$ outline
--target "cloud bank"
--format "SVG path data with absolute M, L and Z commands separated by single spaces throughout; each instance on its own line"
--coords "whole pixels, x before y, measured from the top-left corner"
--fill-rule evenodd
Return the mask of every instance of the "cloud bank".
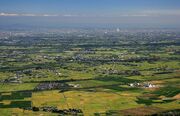
M 26 14 L 12 13 L 6 13 L 2 12 L 1 14 L 0 12 L 0 16 L 24 16 L 37 17 L 54 17 L 59 15 L 51 14 Z
M 139 11 L 123 12 L 125 13 L 121 12 L 113 14 L 104 13 L 100 14 L 90 14 L 92 13 L 88 14 L 35 14 L 31 13 L 33 14 L 24 13 L 20 14 L 22 13 L 8 13 L 0 12 L 0 16 L 9 17 L 16 17 L 20 16 L 29 17 L 146 17 L 163 16 L 180 16 L 180 9 L 176 9 L 178 10 L 149 10 Z

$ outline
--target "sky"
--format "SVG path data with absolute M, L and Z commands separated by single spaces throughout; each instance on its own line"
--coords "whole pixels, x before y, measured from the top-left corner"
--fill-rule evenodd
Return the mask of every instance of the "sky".
M 93 26 L 102 25 L 107 26 L 111 25 L 118 26 L 137 26 L 135 27 L 142 26 L 167 27 L 180 27 L 180 0 L 0 0 L 0 25 L 6 26 L 7 25 L 23 25 L 46 26 L 70 26 L 74 25 L 78 26 Z

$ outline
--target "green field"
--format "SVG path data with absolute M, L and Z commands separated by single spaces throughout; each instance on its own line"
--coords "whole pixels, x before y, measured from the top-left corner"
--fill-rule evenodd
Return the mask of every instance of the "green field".
M 44 107 L 55 107 L 62 110 L 69 109 L 81 109 L 84 114 L 75 114 L 78 115 L 92 116 L 109 115 L 123 115 L 127 114 L 132 115 L 138 113 L 138 115 L 150 115 L 173 110 L 179 110 L 180 106 L 180 53 L 179 55 L 180 47 L 179 39 L 167 39 L 166 33 L 158 35 L 154 34 L 152 39 L 147 39 L 143 36 L 145 39 L 139 38 L 137 34 L 133 36 L 135 42 L 133 43 L 132 38 L 125 34 L 120 35 L 116 33 L 111 34 L 107 37 L 101 33 L 92 38 L 86 36 L 82 38 L 73 33 L 68 35 L 64 34 L 64 38 L 61 38 L 61 34 L 57 34 L 55 38 L 45 34 L 29 42 L 32 38 L 36 38 L 37 34 L 32 37 L 16 36 L 12 37 L 5 41 L 1 40 L 0 41 L 5 43 L 0 45 L 0 96 L 0 115 L 5 116 L 56 116 L 60 113 L 48 111 L 34 111 L 30 108 L 36 107 L 40 109 Z M 11 43 L 12 39 L 18 42 Z M 113 39 L 107 39 L 110 35 Z M 156 43 L 152 43 L 155 41 L 159 41 Z M 66 115 L 73 115 L 71 114 L 63 114 Z M 26 41 L 29 41 L 28 45 Z

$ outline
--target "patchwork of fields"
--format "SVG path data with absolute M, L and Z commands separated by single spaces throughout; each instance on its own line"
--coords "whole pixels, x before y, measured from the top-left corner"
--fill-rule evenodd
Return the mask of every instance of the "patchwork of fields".
M 84 31 L 86 32 L 58 33 L 53 34 L 49 33 L 35 33 L 26 36 L 22 35 L 13 35 L 0 39 L 0 114 L 6 116 L 18 115 L 43 116 L 70 115 L 83 115 L 87 116 L 92 115 L 139 115 L 168 114 L 170 110 L 176 114 L 180 114 L 180 49 L 180 32 L 158 32 L 160 31 L 151 32 L 147 31 L 143 32 L 116 33 L 118 32 L 105 33 L 101 32 L 97 33 Z

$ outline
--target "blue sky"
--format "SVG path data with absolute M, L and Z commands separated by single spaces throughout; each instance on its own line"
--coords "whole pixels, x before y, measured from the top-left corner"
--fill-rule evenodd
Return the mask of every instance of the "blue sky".
M 120 25 L 122 24 L 133 25 L 137 24 L 148 25 L 172 25 L 179 26 L 180 24 L 179 19 L 180 21 L 180 0 L 0 0 L 0 24 L 32 24 L 30 23 L 37 24 L 50 24 L 54 25 L 61 24 L 116 24 Z

